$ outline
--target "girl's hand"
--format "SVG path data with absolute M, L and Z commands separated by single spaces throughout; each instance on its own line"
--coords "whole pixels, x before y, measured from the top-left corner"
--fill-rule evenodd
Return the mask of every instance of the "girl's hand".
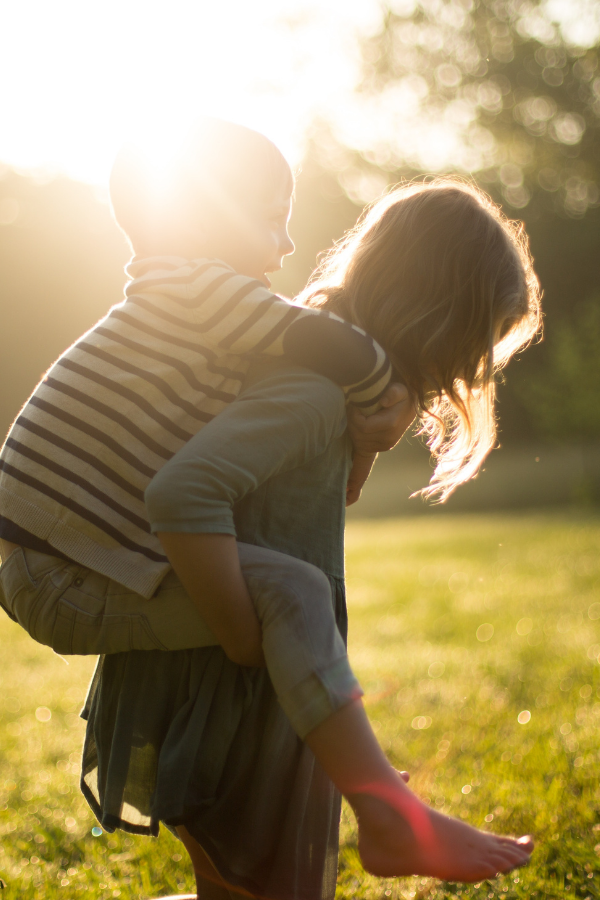
M 416 414 L 414 405 L 405 386 L 394 382 L 387 389 L 380 402 L 383 408 L 369 417 L 364 416 L 357 407 L 349 406 L 347 415 L 349 431 L 354 447 L 352 468 L 348 480 L 346 492 L 346 507 L 359 500 L 362 488 L 372 468 L 378 452 L 388 450 L 395 446 L 412 423 Z
M 348 478 L 346 490 L 346 507 L 350 506 L 360 498 L 362 488 L 368 477 L 375 461 L 377 454 L 360 455 L 356 453 L 353 456 L 352 467 Z
M 357 407 L 350 405 L 347 414 L 349 431 L 356 454 L 366 455 L 388 450 L 396 445 L 415 418 L 416 410 L 406 387 L 398 383 L 392 383 L 388 387 L 380 402 L 383 408 L 369 417 L 364 416 Z

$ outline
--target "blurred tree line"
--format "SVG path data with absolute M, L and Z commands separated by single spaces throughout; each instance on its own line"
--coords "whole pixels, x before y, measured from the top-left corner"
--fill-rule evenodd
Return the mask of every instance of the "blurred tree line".
M 549 3 L 511 0 L 387 0 L 380 30 L 362 41 L 362 77 L 354 112 L 359 132 L 349 136 L 333 122 L 315 122 L 297 183 L 295 208 L 290 228 L 297 250 L 274 280 L 275 289 L 291 297 L 305 284 L 320 254 L 353 225 L 364 203 L 390 184 L 428 172 L 417 152 L 419 141 L 408 141 L 398 110 L 409 101 L 427 127 L 443 126 L 454 135 L 455 154 L 444 170 L 470 173 L 511 215 L 525 220 L 544 293 L 545 339 L 511 364 L 499 393 L 502 440 L 513 442 L 543 437 L 563 441 L 592 441 L 600 438 L 600 115 L 600 72 L 597 46 L 581 46 L 566 38 L 548 16 Z M 40 376 L 58 354 L 121 298 L 128 247 L 112 220 L 106 200 L 92 188 L 61 177 L 47 179 L 0 169 L 0 265 L 2 270 L 0 328 L 0 429 L 3 433 Z M 377 127 L 361 126 L 360 109 L 377 116 Z
M 359 86 L 358 124 L 348 130 L 343 122 L 317 123 L 313 135 L 313 154 L 325 170 L 338 172 L 338 181 L 355 201 L 368 200 L 389 184 L 424 174 L 429 161 L 444 157 L 435 142 L 451 147 L 443 170 L 469 174 L 502 205 L 508 215 L 525 220 L 544 293 L 545 340 L 511 365 L 499 394 L 503 437 L 512 440 L 542 436 L 560 440 L 587 440 L 600 438 L 600 50 L 594 41 L 600 33 L 600 4 L 595 0 L 569 0 L 570 28 L 562 30 L 552 18 L 553 0 L 384 0 L 381 28 L 362 42 L 362 80 Z
M 92 187 L 61 177 L 54 178 L 40 174 L 21 174 L 0 165 L 0 430 L 4 436 L 12 420 L 44 372 L 62 351 L 123 297 L 123 267 L 128 257 L 126 242 L 114 224 L 107 203 L 101 202 Z

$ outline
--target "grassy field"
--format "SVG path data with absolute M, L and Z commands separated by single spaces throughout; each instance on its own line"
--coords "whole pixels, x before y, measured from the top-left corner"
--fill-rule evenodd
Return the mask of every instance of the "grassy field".
M 381 881 L 365 875 L 358 862 L 352 818 L 344 811 L 338 899 L 479 897 L 483 898 L 600 898 L 600 550 L 600 518 L 556 513 L 544 515 L 478 516 L 351 522 L 347 535 L 352 660 L 365 688 L 369 710 L 382 743 L 395 764 L 412 772 L 412 785 L 436 807 L 500 833 L 534 833 L 538 845 L 530 867 L 508 877 L 467 887 L 416 879 Z M 84 727 L 78 715 L 94 661 L 73 658 L 69 665 L 20 633 L 19 628 L 4 618 L 0 619 L 0 671 L 0 875 L 6 883 L 1 900 L 50 900 L 80 896 L 139 900 L 192 889 L 193 881 L 177 841 L 164 830 L 159 840 L 93 833 L 96 823 L 78 791 L 78 762 Z

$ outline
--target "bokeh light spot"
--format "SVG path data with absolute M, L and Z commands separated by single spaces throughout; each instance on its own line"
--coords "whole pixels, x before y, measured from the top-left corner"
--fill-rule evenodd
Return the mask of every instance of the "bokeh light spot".
M 485 642 L 490 640 L 494 633 L 494 626 L 489 623 L 484 623 L 477 628 L 476 635 L 477 639 L 481 642 Z
M 37 720 L 44 723 L 49 721 L 52 717 L 52 713 L 50 709 L 46 707 L 38 707 L 35 712 L 35 716 Z
M 428 675 L 432 678 L 437 678 L 444 674 L 445 668 L 445 664 L 440 661 L 436 661 L 431 664 L 428 669 Z
M 589 659 L 595 660 L 600 657 L 600 644 L 594 644 L 589 647 L 587 651 L 587 655 Z
M 517 717 L 519 724 L 528 724 L 531 719 L 531 712 L 528 710 L 522 710 Z
M 533 622 L 531 618 L 527 617 L 520 619 L 516 626 L 516 630 L 519 635 L 526 635 L 530 633 L 533 627 Z
M 411 725 L 414 729 L 421 730 L 429 728 L 432 723 L 431 717 L 427 716 L 416 716 L 412 721 Z
M 451 592 L 458 593 L 466 589 L 469 579 L 467 574 L 462 572 L 455 572 L 449 577 L 448 586 Z

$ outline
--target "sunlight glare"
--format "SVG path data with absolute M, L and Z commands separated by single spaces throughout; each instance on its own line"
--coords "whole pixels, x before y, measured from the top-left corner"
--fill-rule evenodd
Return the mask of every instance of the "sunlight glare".
M 591 47 L 595 45 L 600 38 L 600 6 L 596 0 L 545 0 L 544 6 L 547 17 L 558 24 L 566 41 L 576 46 Z
M 235 0 L 227 4 L 200 4 L 191 0 L 173 0 L 167 7 L 155 0 L 106 0 L 102 5 L 63 0 L 50 4 L 37 0 L 22 0 L 3 9 L 4 48 L 0 63 L 0 78 L 12 87 L 0 96 L 0 115 L 4 124 L 0 137 L 0 160 L 20 168 L 42 167 L 98 184 L 106 182 L 112 160 L 122 143 L 143 144 L 145 153 L 159 169 L 166 163 L 192 123 L 200 115 L 219 116 L 262 131 L 278 145 L 294 166 L 302 157 L 306 128 L 315 115 L 325 115 L 338 98 L 351 92 L 358 74 L 357 33 L 369 33 L 381 19 L 377 0 L 291 0 L 283 5 L 277 0 L 261 0 L 257 5 Z
M 383 6 L 378 0 L 279 0 L 230 0 L 229 4 L 173 0 L 167 6 L 157 0 L 106 0 L 101 4 L 67 0 L 21 0 L 2 8 L 3 51 L 0 57 L 0 79 L 9 88 L 0 94 L 0 161 L 20 169 L 62 173 L 98 185 L 106 184 L 111 163 L 120 147 L 128 142 L 140 147 L 158 170 L 164 167 L 194 121 L 204 115 L 220 117 L 259 130 L 275 142 L 294 167 L 301 163 L 311 128 L 324 124 L 343 149 L 331 142 L 331 159 L 327 159 L 326 137 L 319 150 L 355 195 L 367 200 L 380 185 L 354 170 L 344 146 L 354 148 L 388 171 L 406 163 L 430 172 L 451 168 L 473 171 L 493 164 L 496 147 L 490 132 L 476 124 L 476 106 L 463 100 L 450 104 L 442 117 L 430 108 L 427 81 L 415 72 L 376 94 L 354 91 L 361 79 L 360 39 L 375 33 L 382 24 Z M 558 26 L 568 41 L 590 47 L 600 37 L 600 6 L 596 0 L 544 0 L 524 17 L 524 29 L 552 36 Z M 403 33 L 408 43 L 435 40 L 435 29 L 425 31 L 411 17 L 418 5 L 412 0 L 390 0 L 390 8 L 404 20 Z M 461 74 L 455 66 L 447 65 L 438 68 L 437 79 L 444 85 L 455 85 Z

